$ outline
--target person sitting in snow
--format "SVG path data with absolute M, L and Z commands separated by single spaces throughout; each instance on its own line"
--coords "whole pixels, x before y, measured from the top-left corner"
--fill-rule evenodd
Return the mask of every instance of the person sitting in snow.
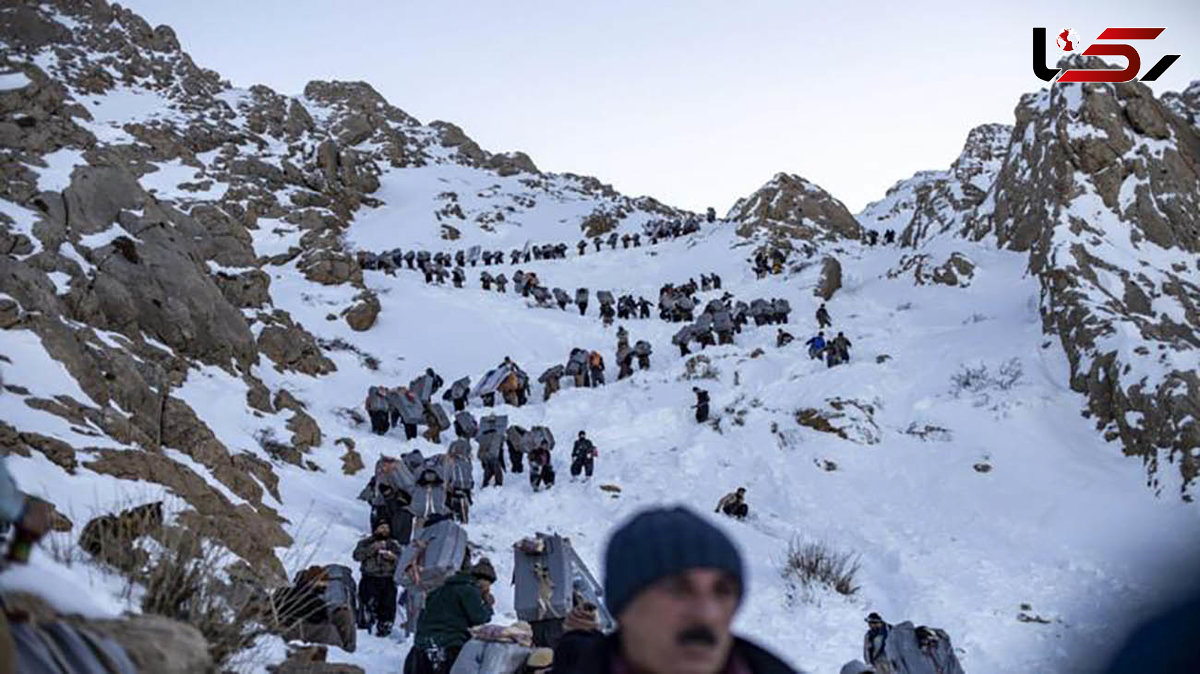
M 728 516 L 740 520 L 744 519 L 748 514 L 748 505 L 744 502 L 745 491 L 745 487 L 739 487 L 736 491 L 725 495 L 718 503 L 714 512 L 720 512 Z
M 782 329 L 779 329 L 777 333 L 777 347 L 781 348 L 790 344 L 795 338 L 789 333 Z

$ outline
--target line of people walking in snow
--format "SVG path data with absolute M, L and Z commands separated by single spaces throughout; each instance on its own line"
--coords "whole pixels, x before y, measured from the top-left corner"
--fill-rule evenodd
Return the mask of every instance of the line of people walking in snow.
M 400 462 L 392 461 L 382 472 L 394 476 L 400 464 L 407 467 L 413 493 L 395 487 L 395 476 L 376 484 L 382 469 L 378 466 L 365 494 L 372 500 L 373 535 L 361 541 L 354 558 L 364 563 L 364 580 L 367 576 L 369 559 L 373 578 L 382 578 L 401 544 L 399 538 L 386 542 L 392 534 L 392 525 L 381 521 L 395 515 L 397 508 L 408 515 L 407 533 L 403 517 L 397 522 L 401 538 L 450 518 L 466 523 L 473 483 L 461 476 L 470 474 L 471 439 L 479 441 L 478 457 L 484 468 L 484 486 L 502 486 L 505 472 L 520 473 L 528 462 L 531 486 L 535 491 L 552 486 L 556 478 L 550 459 L 555 440 L 549 428 L 509 426 L 506 417 L 488 414 L 475 428 L 458 417 L 470 417 L 470 412 L 456 406 L 455 430 L 458 437 L 447 454 L 426 458 L 410 451 Z M 752 317 L 757 325 L 787 323 L 790 308 L 785 300 L 757 300 L 749 305 L 731 304 L 728 293 L 723 299 L 710 301 L 701 316 L 709 325 L 693 329 L 697 339 L 704 347 L 715 325 L 726 327 L 725 317 L 734 327 L 726 331 L 721 343 L 732 343 L 732 336 Z M 604 358 L 597 352 L 574 348 L 565 365 L 551 366 L 537 380 L 544 385 L 544 401 L 560 389 L 562 377 L 570 376 L 575 387 L 604 385 Z M 416 618 L 407 628 L 416 631 L 418 645 L 428 643 L 430 647 L 415 647 L 408 657 L 414 671 L 448 672 L 462 644 L 439 644 L 421 629 L 435 595 L 424 597 L 426 614 L 415 604 L 405 613 Z M 528 400 L 529 379 L 509 358 L 484 378 L 473 392 L 487 405 L 495 404 L 494 393 L 500 393 L 507 404 L 520 406 Z M 570 471 L 572 478 L 591 478 L 598 451 L 584 430 L 578 432 L 571 454 Z M 631 375 L 633 359 L 642 359 L 638 347 L 645 345 L 643 370 L 649 367 L 649 343 L 642 341 L 631 347 L 628 332 L 622 325 L 617 331 L 618 380 Z M 740 520 L 749 515 L 744 486 L 720 499 L 715 511 Z M 395 596 L 396 586 L 373 580 L 365 582 L 362 598 L 376 608 Z M 681 288 L 664 286 L 669 311 L 659 316 L 667 321 L 675 317 L 677 299 L 696 293 L 698 285 L 691 280 Z M 460 586 L 473 584 L 490 588 L 496 573 L 466 568 Z M 707 422 L 710 401 L 708 392 L 695 386 L 697 422 Z M 431 369 L 407 388 L 420 401 L 425 380 L 439 388 L 443 383 Z M 523 278 L 523 294 L 532 295 L 539 286 L 535 276 Z M 714 274 L 711 279 L 702 275 L 701 288 L 720 289 L 720 279 Z M 453 395 L 447 390 L 447 400 L 465 405 L 470 395 Z M 386 611 L 375 620 L 380 629 L 391 629 Z M 830 323 L 824 304 L 818 311 L 818 323 Z M 469 378 L 455 383 L 460 391 L 471 390 Z M 401 605 L 412 599 L 401 596 Z
M 505 264 L 514 265 L 538 261 L 567 259 L 569 247 L 567 243 L 527 244 L 522 248 L 513 248 L 507 252 L 500 250 L 484 250 L 480 244 L 451 252 L 394 248 L 383 252 L 358 251 L 355 256 L 361 268 L 368 270 L 379 270 L 391 274 L 405 268 L 425 273 L 428 284 L 431 278 L 438 278 L 440 283 L 444 283 L 452 268 L 501 265 Z M 643 234 L 648 238 L 650 245 L 656 245 L 661 241 L 697 233 L 700 229 L 699 218 L 691 217 L 686 219 L 656 220 L 643 223 L 643 233 L 628 233 L 610 232 L 607 237 L 595 236 L 590 239 L 597 253 L 605 242 L 613 251 L 621 244 L 623 249 L 641 247 Z M 588 244 L 586 239 L 574 244 L 579 256 L 586 255 Z M 707 221 L 714 222 L 715 216 Z

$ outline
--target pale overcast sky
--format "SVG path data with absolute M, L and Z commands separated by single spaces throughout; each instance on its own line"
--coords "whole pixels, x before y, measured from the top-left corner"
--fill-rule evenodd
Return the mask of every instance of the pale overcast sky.
M 855 212 L 914 171 L 949 167 L 971 127 L 987 122 L 1011 122 L 1019 95 L 1044 86 L 1031 71 L 1031 27 L 1074 28 L 1085 47 L 1106 27 L 1167 27 L 1158 40 L 1137 43 L 1144 73 L 1165 53 L 1182 55 L 1153 88 L 1178 91 L 1200 75 L 1200 1 L 1017 1 L 987 5 L 965 2 L 830 2 L 649 0 L 465 2 L 457 0 L 418 3 L 353 0 L 121 0 L 153 24 L 169 23 L 198 64 L 217 70 L 239 87 L 263 83 L 283 93 L 300 93 L 309 79 L 366 80 L 398 107 L 426 122 L 439 118 L 456 123 L 488 151 L 525 150 L 542 170 L 594 175 L 630 195 L 648 194 L 673 205 L 699 210 L 711 205 L 722 213 L 779 171 L 797 173 L 823 186 Z

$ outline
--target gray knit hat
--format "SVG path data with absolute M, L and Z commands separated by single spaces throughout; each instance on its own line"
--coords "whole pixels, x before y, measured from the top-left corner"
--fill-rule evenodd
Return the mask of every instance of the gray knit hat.
M 640 591 L 662 578 L 697 568 L 719 569 L 733 574 L 739 582 L 739 592 L 745 586 L 742 560 L 738 550 L 726 535 L 693 511 L 683 507 L 649 509 L 638 514 L 614 532 L 608 543 L 605 560 L 605 601 L 612 615 L 617 617 Z

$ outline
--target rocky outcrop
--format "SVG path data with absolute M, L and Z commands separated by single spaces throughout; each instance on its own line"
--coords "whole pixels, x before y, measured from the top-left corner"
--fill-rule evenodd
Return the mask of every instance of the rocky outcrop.
M 278 583 L 285 578 L 283 566 L 276 557 L 274 548 L 289 546 L 293 540 L 282 528 L 280 518 L 268 516 L 269 509 L 242 504 L 236 506 L 202 477 L 183 465 L 157 453 L 97 449 L 90 453 L 94 458 L 83 465 L 90 470 L 122 479 L 152 482 L 166 486 L 188 504 L 189 509 L 178 514 L 178 522 L 195 531 L 202 531 L 226 547 L 245 562 L 260 577 Z
M 861 227 L 843 204 L 818 186 L 796 175 L 779 173 L 753 194 L 737 201 L 727 215 L 727 219 L 737 223 L 737 233 L 744 237 L 764 237 L 776 245 L 795 239 L 810 241 L 819 240 L 860 239 Z
M 840 262 L 834 257 L 828 256 L 822 259 L 822 265 L 817 284 L 814 289 L 814 295 L 826 301 L 832 298 L 836 291 L 842 287 L 842 268 Z
M 1200 128 L 1200 80 L 1192 82 L 1183 92 L 1167 92 L 1162 97 L 1162 102 L 1177 115 L 1190 123 L 1193 127 Z
M 897 278 L 911 274 L 915 285 L 937 284 L 955 287 L 969 287 L 974 276 L 975 266 L 965 255 L 956 252 L 951 254 L 944 262 L 935 265 L 930 254 L 914 254 L 902 256 L 896 266 L 887 272 L 888 278 Z
M 257 318 L 266 325 L 260 332 L 257 341 L 259 350 L 281 370 L 288 369 L 311 375 L 327 374 L 336 370 L 334 363 L 326 357 L 313 336 L 293 321 L 288 313 L 277 310 L 271 314 L 260 313 Z
M 285 426 L 292 434 L 292 446 L 302 452 L 306 452 L 313 448 L 322 445 L 322 434 L 319 426 L 312 417 L 302 410 L 295 410 Z
M 348 325 L 355 331 L 362 332 L 370 329 L 374 324 L 381 310 L 381 304 L 373 291 L 366 291 L 357 296 L 355 304 L 344 311 L 344 317 Z
M 199 630 L 188 624 L 155 615 L 142 615 L 113 620 L 95 620 L 81 623 L 86 627 L 100 634 L 111 638 L 122 646 L 134 664 L 141 672 L 160 672 L 164 674 L 191 674 L 208 671 L 213 667 L 209 644 Z
M 877 444 L 881 438 L 881 432 L 874 418 L 878 402 L 874 403 L 851 399 L 832 398 L 825 401 L 826 408 L 804 408 L 796 411 L 793 415 L 798 425 L 820 432 L 832 434 L 842 439 L 866 445 Z
M 618 220 L 614 215 L 606 211 L 597 211 L 586 216 L 580 224 L 583 237 L 589 239 L 605 235 L 617 228 Z
M 161 530 L 163 523 L 162 501 L 160 501 L 124 510 L 119 513 L 102 515 L 92 519 L 86 523 L 80 536 L 80 546 L 94 557 L 116 568 L 126 571 L 132 571 L 142 567 L 148 559 L 147 553 L 136 546 L 137 540 Z
M 308 280 L 325 285 L 336 285 L 345 283 L 362 284 L 362 271 L 354 257 L 344 252 L 326 249 L 318 249 L 303 257 L 298 267 Z
M 1038 276 L 1042 290 L 1041 311 L 1045 330 L 1059 337 L 1071 364 L 1071 388 L 1087 396 L 1087 411 L 1107 438 L 1120 441 L 1126 453 L 1144 458 L 1155 486 L 1155 473 L 1168 461 L 1183 475 L 1185 494 L 1200 471 L 1200 385 L 1195 366 L 1200 349 L 1200 262 L 1200 132 L 1137 82 L 1122 84 L 1067 84 L 1021 98 L 1012 144 L 989 199 L 976 210 L 975 238 L 992 237 L 1004 248 L 1029 252 L 1029 270 Z M 1097 59 L 1077 64 L 1086 67 L 1105 67 Z

